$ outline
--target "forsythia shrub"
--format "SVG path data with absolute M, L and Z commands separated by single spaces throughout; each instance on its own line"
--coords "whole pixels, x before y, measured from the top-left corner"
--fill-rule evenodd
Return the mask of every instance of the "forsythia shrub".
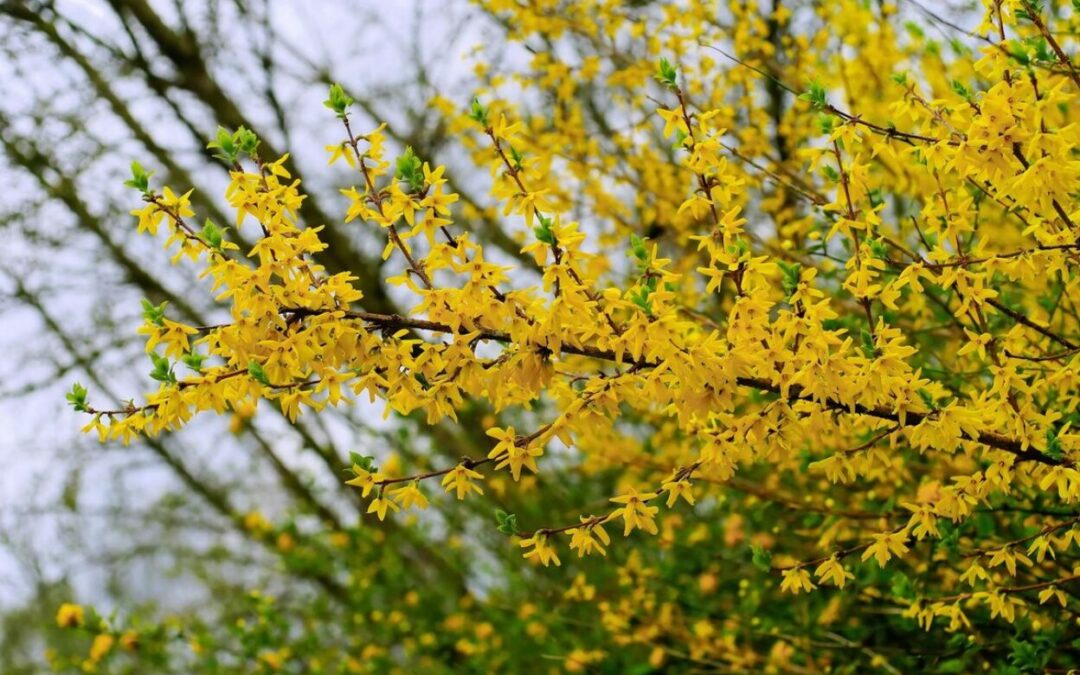
M 142 327 L 157 386 L 143 401 L 106 408 L 77 385 L 68 397 L 103 441 L 176 432 L 201 412 L 227 414 L 275 405 L 290 419 L 366 399 L 398 418 L 419 413 L 432 427 L 482 409 L 487 446 L 442 465 L 421 457 L 390 467 L 356 452 L 346 478 L 377 521 L 399 519 L 439 502 L 447 514 L 472 502 L 497 511 L 489 527 L 523 555 L 522 571 L 502 580 L 474 564 L 488 591 L 460 590 L 445 611 L 447 589 L 416 576 L 406 595 L 379 590 L 377 551 L 415 542 L 401 530 L 331 534 L 315 543 L 250 513 L 244 525 L 282 548 L 343 559 L 324 579 L 352 602 L 377 597 L 362 628 L 322 627 L 320 610 L 299 622 L 257 592 L 235 626 L 192 625 L 146 628 L 138 649 L 160 666 L 338 672 L 390 669 L 645 672 L 655 669 L 774 671 L 1004 672 L 1080 666 L 1080 506 L 1080 279 L 1080 67 L 1074 57 L 1080 26 L 1078 3 L 989 0 L 966 28 L 927 5 L 904 2 L 643 3 L 483 0 L 532 55 L 523 72 L 480 62 L 476 98 L 431 102 L 474 176 L 435 165 L 406 148 L 392 157 L 382 128 L 356 128 L 348 93 L 334 84 L 326 101 L 329 161 L 353 182 L 339 223 L 300 223 L 296 212 L 304 196 L 286 157 L 262 157 L 253 132 L 220 130 L 210 146 L 229 167 L 233 223 L 200 222 L 184 186 L 158 186 L 137 162 L 129 184 L 143 196 L 136 230 L 164 241 L 229 310 L 230 321 L 214 326 L 186 325 L 146 302 Z M 362 229 L 380 236 L 401 313 L 371 312 L 349 273 L 329 274 L 320 263 L 322 228 Z M 468 224 L 488 218 L 522 242 L 520 259 L 487 251 Z M 65 605 L 59 624 L 120 640 L 130 627 Z M 490 201 L 466 205 L 450 184 L 490 182 Z M 578 490 L 578 512 L 545 512 L 546 494 Z M 97 639 L 85 667 L 97 668 L 121 648 Z M 530 598 L 529 579 L 544 577 L 565 592 Z M 487 534 L 458 532 L 462 551 Z

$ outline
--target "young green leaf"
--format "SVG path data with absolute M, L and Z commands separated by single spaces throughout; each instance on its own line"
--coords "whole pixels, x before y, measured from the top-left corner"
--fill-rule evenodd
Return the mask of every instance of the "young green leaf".
M 88 410 L 87 399 L 87 389 L 77 382 L 73 384 L 72 389 L 66 396 L 67 400 L 77 412 L 85 412 Z

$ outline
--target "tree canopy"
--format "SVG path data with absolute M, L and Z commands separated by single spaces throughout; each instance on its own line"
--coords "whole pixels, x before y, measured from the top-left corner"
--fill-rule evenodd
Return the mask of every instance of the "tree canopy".
M 347 87 L 328 85 L 322 130 L 327 160 L 344 185 L 332 211 L 311 210 L 292 160 L 246 125 L 223 123 L 206 146 L 229 172 L 220 214 L 201 206 L 188 184 L 160 181 L 150 160 L 131 163 L 132 230 L 158 240 L 190 279 L 182 296 L 216 302 L 214 320 L 200 324 L 168 302 L 143 301 L 141 327 L 152 385 L 144 396 L 111 401 L 76 383 L 67 398 L 103 442 L 200 435 L 200 418 L 227 415 L 236 432 L 268 412 L 299 424 L 343 407 L 367 411 L 379 450 L 357 441 L 346 457 L 314 450 L 356 501 L 346 517 L 303 478 L 290 485 L 299 503 L 277 515 L 221 509 L 253 546 L 266 548 L 298 586 L 246 587 L 230 605 L 165 619 L 124 611 L 104 617 L 70 599 L 55 620 L 86 637 L 82 649 L 50 652 L 57 668 L 312 672 L 761 671 L 1016 672 L 1080 667 L 1076 548 L 1080 543 L 1080 318 L 1076 303 L 1080 210 L 1080 67 L 1075 60 L 1080 8 L 1057 2 L 986 0 L 978 11 L 955 16 L 915 2 L 630 3 L 490 0 L 477 3 L 502 28 L 506 45 L 479 50 L 470 91 L 435 91 L 426 104 L 452 149 L 441 163 L 364 117 Z M 373 268 L 355 269 L 334 254 L 354 230 L 375 243 Z M 508 44 L 528 57 L 494 59 Z

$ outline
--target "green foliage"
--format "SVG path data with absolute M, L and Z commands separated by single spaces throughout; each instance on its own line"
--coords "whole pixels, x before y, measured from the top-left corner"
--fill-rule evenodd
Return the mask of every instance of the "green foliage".
M 142 299 L 142 312 L 143 318 L 146 322 L 160 327 L 164 325 L 165 308 L 169 304 L 168 301 L 164 301 L 158 305 L 154 305 L 147 299 Z
M 752 563 L 755 567 L 764 572 L 770 572 L 772 567 L 772 552 L 758 545 L 752 544 L 750 548 L 752 556 Z
M 422 190 L 424 186 L 424 178 L 421 159 L 416 156 L 411 146 L 407 146 L 404 153 L 396 159 L 395 166 L 395 179 L 406 182 L 412 192 L 418 192 Z
M 823 85 L 816 81 L 812 81 L 805 92 L 799 95 L 800 100 L 810 103 L 811 107 L 816 110 L 825 110 L 828 106 L 826 90 Z
M 537 219 L 538 225 L 534 226 L 534 234 L 537 240 L 546 244 L 553 246 L 556 242 L 554 231 L 552 230 L 553 222 L 550 218 L 538 214 Z
M 87 412 L 87 400 L 88 390 L 77 382 L 73 384 L 70 392 L 66 394 L 66 400 L 70 403 L 76 412 Z
M 678 84 L 677 80 L 678 74 L 677 68 L 666 58 L 662 57 L 659 61 L 657 71 L 654 77 L 657 81 L 666 87 L 674 91 L 678 90 Z
M 490 127 L 489 114 L 489 109 L 480 103 L 479 99 L 473 98 L 470 105 L 469 118 L 486 128 Z
M 266 373 L 261 364 L 254 360 L 249 361 L 247 370 L 249 375 L 256 381 L 265 386 L 272 386 Z
M 351 465 L 357 466 L 366 471 L 373 472 L 377 470 L 377 468 L 374 463 L 375 458 L 372 456 L 363 455 L 354 451 L 349 452 Z M 353 474 L 351 466 L 347 470 L 348 473 Z
M 500 533 L 508 535 L 514 535 L 518 533 L 518 528 L 516 515 L 512 513 L 508 513 L 498 508 L 495 513 L 497 524 L 497 529 Z
M 207 357 L 206 355 L 195 352 L 189 352 L 181 357 L 181 362 L 191 370 L 197 373 L 201 373 L 203 368 L 203 364 Z
M 214 150 L 213 156 L 230 165 L 237 164 L 242 154 L 246 155 L 255 160 L 259 141 L 258 137 L 251 131 L 242 126 L 232 132 L 219 126 L 216 132 L 214 140 L 207 144 L 207 149 Z
M 148 355 L 154 367 L 149 374 L 152 379 L 164 383 L 175 384 L 177 380 L 171 361 L 166 357 L 161 356 L 154 352 L 150 352 Z
M 201 233 L 203 239 L 211 248 L 221 252 L 224 239 L 224 234 L 227 228 L 223 229 L 216 226 L 211 219 L 207 218 L 204 223 Z
M 346 119 L 348 108 L 354 103 L 354 99 L 346 93 L 339 83 L 334 83 L 329 86 L 328 98 L 323 102 L 324 106 L 333 111 L 340 119 Z
M 144 194 L 149 194 L 149 179 L 154 175 L 153 171 L 147 172 L 138 161 L 132 161 L 131 166 L 132 178 L 128 180 L 124 181 L 124 185 L 138 190 Z
M 786 263 L 782 261 L 778 261 L 778 265 L 781 271 L 782 277 L 782 286 L 784 290 L 786 298 L 790 299 L 792 295 L 797 289 L 799 283 L 801 271 L 801 264 L 797 263 Z

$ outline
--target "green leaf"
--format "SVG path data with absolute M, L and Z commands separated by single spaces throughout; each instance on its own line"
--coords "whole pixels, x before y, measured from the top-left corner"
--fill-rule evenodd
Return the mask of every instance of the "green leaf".
M 1063 457 L 1062 445 L 1057 435 L 1057 431 L 1052 428 L 1048 428 L 1045 435 L 1046 441 L 1045 454 L 1055 460 L 1061 461 Z
M 810 103 L 813 108 L 817 110 L 823 110 L 828 107 L 825 88 L 819 83 L 814 81 L 809 84 L 807 91 L 799 95 L 799 99 Z
M 821 135 L 828 135 L 832 133 L 835 127 L 836 118 L 831 115 L 822 113 L 818 117 L 817 121 Z
M 1042 672 L 1049 659 L 1049 654 L 1041 645 L 1015 637 L 1010 639 L 1011 652 L 1008 659 L 1011 664 L 1019 668 L 1024 672 Z
M 533 229 L 535 237 L 540 241 L 549 245 L 554 245 L 554 240 L 553 235 L 549 229 L 539 226 L 535 226 Z
M 534 234 L 538 240 L 549 245 L 554 246 L 556 242 L 555 235 L 552 229 L 553 221 L 549 218 L 542 216 L 538 214 L 539 225 L 534 227 Z
M 66 394 L 66 399 L 73 407 L 77 412 L 86 412 L 88 408 L 87 403 L 87 398 L 88 390 L 79 383 L 74 383 L 70 392 Z
M 801 273 L 801 264 L 797 263 L 788 264 L 782 261 L 777 261 L 782 271 L 782 284 L 786 298 L 790 298 L 797 289 Z
M 149 356 L 153 364 L 153 369 L 150 373 L 151 378 L 157 381 L 172 384 L 177 382 L 176 377 L 171 363 L 167 357 L 160 356 L 155 352 L 151 352 Z
M 973 100 L 973 94 L 963 83 L 957 80 L 953 80 L 951 83 L 951 87 L 954 92 L 969 102 Z
M 399 180 L 407 182 L 412 191 L 417 192 L 423 189 L 424 179 L 422 168 L 422 160 L 416 156 L 411 146 L 407 146 L 404 153 L 397 158 L 395 165 L 395 177 Z
M 234 147 L 240 151 L 254 158 L 258 146 L 260 141 L 254 132 L 241 125 L 233 134 L 231 138 Z
M 932 411 L 936 410 L 937 408 L 935 401 L 931 394 L 925 388 L 921 388 L 916 391 L 920 397 L 925 405 Z
M 882 190 L 879 188 L 874 188 L 868 191 L 867 195 L 870 201 L 871 206 L 875 208 L 884 204 L 884 196 Z
M 911 579 L 907 575 L 898 571 L 893 573 L 890 579 L 891 590 L 891 594 L 895 597 L 902 599 L 911 599 L 915 597 L 916 593 L 915 587 Z
M 495 515 L 497 524 L 497 530 L 501 533 L 511 536 L 517 533 L 518 528 L 515 514 L 505 512 L 500 509 L 495 509 Z
M 888 248 L 882 239 L 869 239 L 868 244 L 871 254 L 875 259 L 882 260 L 888 260 Z
M 752 561 L 753 565 L 762 571 L 767 572 L 771 570 L 772 552 L 757 545 L 751 545 Z
M 169 302 L 165 301 L 157 306 L 153 305 L 149 300 L 143 298 L 142 303 L 143 317 L 146 322 L 159 326 L 163 326 L 165 309 Z
M 1032 16 L 1040 16 L 1043 12 L 1040 0 L 1024 0 L 1023 7 L 1015 10 L 1015 15 L 1018 20 L 1032 21 Z
M 350 451 L 349 455 L 350 459 L 350 466 L 347 470 L 348 473 L 353 474 L 352 465 L 358 466 L 366 471 L 373 472 L 377 469 L 374 464 L 374 457 L 362 455 L 354 451 Z
M 256 360 L 250 360 L 248 366 L 248 374 L 256 381 L 268 387 L 272 386 L 262 366 Z
M 631 249 L 635 257 L 642 259 L 647 258 L 647 252 L 644 245 L 645 239 L 636 235 L 636 234 L 631 233 L 629 239 L 630 239 Z
M 666 58 L 663 57 L 659 60 L 657 73 L 654 76 L 656 80 L 673 91 L 678 89 L 677 79 L 678 73 L 677 68 Z
M 124 185 L 130 187 L 134 188 L 145 194 L 149 192 L 149 179 L 155 172 L 146 172 L 139 162 L 133 161 L 131 165 L 132 178 L 128 180 L 124 181 Z
M 861 341 L 861 346 L 867 358 L 874 359 L 876 356 L 876 348 L 875 348 L 873 335 L 869 329 L 863 328 L 860 333 Z
M 509 145 L 509 151 L 512 162 L 514 168 L 519 170 L 523 168 L 522 167 L 523 155 L 513 145 Z
M 254 159 L 260 141 L 253 131 L 241 126 L 233 133 L 219 126 L 216 132 L 214 140 L 207 144 L 207 148 L 216 151 L 213 156 L 231 165 L 236 164 L 241 154 L 246 154 Z
M 631 301 L 648 315 L 651 316 L 653 312 L 650 298 L 651 290 L 648 286 L 644 286 L 636 292 L 631 292 L 630 297 Z
M 181 362 L 191 370 L 197 373 L 202 373 L 202 365 L 208 356 L 194 352 L 190 352 L 181 356 Z
M 233 140 L 233 135 L 223 127 L 218 126 L 214 140 L 207 144 L 206 148 L 217 151 L 212 156 L 229 164 L 234 164 L 238 158 L 239 152 Z
M 481 104 L 477 98 L 475 98 L 471 101 L 470 108 L 469 117 L 486 128 L 490 127 L 489 118 L 489 109 Z
M 202 238 L 211 248 L 220 251 L 223 241 L 223 237 L 224 231 L 216 226 L 208 217 L 204 223 L 202 231 Z
M 726 252 L 738 258 L 741 258 L 749 252 L 749 245 L 745 240 L 739 237 L 731 244 L 726 247 Z
M 329 88 L 328 99 L 324 101 L 324 106 L 333 111 L 339 118 L 344 119 L 347 115 L 347 109 L 351 106 L 354 101 L 344 90 L 339 83 L 332 83 Z
M 947 521 L 942 521 L 939 526 L 942 535 L 939 542 L 939 544 L 952 554 L 958 550 L 960 538 L 960 528 Z
M 1033 41 L 1035 50 L 1035 59 L 1042 62 L 1054 61 L 1054 57 L 1046 39 L 1041 36 Z
M 912 37 L 919 38 L 923 38 L 925 34 L 921 26 L 917 23 L 913 21 L 909 21 L 904 24 L 905 28 Z

